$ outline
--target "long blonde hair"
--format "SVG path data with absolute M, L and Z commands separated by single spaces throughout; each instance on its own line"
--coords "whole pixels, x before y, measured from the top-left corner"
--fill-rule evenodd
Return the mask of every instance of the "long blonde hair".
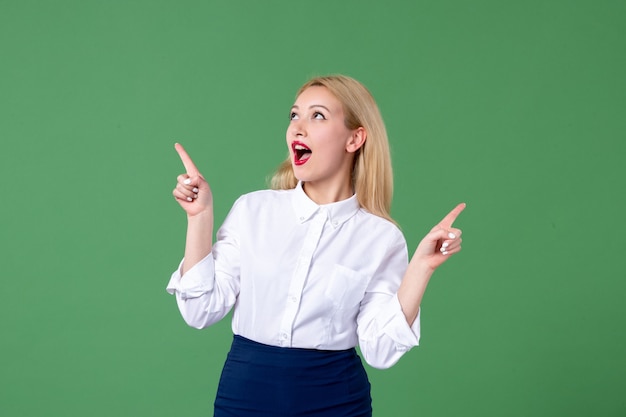
M 367 139 L 361 148 L 356 152 L 352 173 L 352 182 L 359 204 L 369 212 L 395 223 L 390 215 L 390 210 L 393 192 L 393 177 L 388 139 L 385 126 L 377 105 L 373 97 L 366 87 L 353 78 L 342 75 L 332 75 L 312 78 L 299 89 L 296 97 L 309 87 L 316 86 L 322 86 L 328 89 L 342 104 L 345 117 L 345 125 L 350 131 L 363 126 L 367 134 Z M 298 181 L 294 174 L 289 155 L 286 160 L 281 163 L 271 180 L 271 189 L 291 189 L 295 187 Z

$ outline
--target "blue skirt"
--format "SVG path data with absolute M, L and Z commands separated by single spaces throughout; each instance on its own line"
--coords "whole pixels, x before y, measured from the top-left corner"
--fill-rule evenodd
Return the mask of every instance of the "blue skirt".
M 215 417 L 368 417 L 372 415 L 370 385 L 365 370 L 355 348 L 339 351 L 327 351 L 311 349 L 287 348 L 263 345 L 235 334 L 232 346 L 223 369 L 215 402 Z

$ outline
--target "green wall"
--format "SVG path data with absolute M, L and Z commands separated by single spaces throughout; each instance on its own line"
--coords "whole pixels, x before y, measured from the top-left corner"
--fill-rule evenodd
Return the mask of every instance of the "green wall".
M 209 416 L 220 370 L 231 339 L 228 320 L 202 332 L 186 327 L 165 287 L 183 252 L 185 216 L 170 194 L 181 167 L 172 143 L 183 142 L 213 187 L 218 224 L 239 194 L 265 187 L 267 177 L 284 156 L 287 113 L 299 85 L 312 75 L 340 72 L 362 80 L 377 97 L 392 140 L 396 185 L 393 212 L 413 249 L 428 229 L 461 200 L 469 204 L 457 223 L 464 231 L 464 250 L 436 273 L 423 302 L 423 342 L 389 371 L 370 370 L 376 416 L 626 416 L 625 256 L 626 58 L 626 1 L 313 1 L 36 1 L 0 0 L 0 270 L 2 274 L 0 313 L 0 416 Z

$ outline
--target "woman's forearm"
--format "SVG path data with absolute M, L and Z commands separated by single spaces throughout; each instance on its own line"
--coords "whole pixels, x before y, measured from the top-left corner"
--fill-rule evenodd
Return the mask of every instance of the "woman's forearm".
M 461 230 L 451 226 L 457 217 L 466 207 L 465 203 L 459 204 L 434 227 L 422 240 L 418 246 L 408 266 L 397 294 L 403 311 L 408 322 L 411 326 L 416 318 L 428 283 L 434 271 L 454 254 L 461 250 Z
M 421 303 L 429 281 L 434 271 L 421 263 L 412 261 L 409 264 L 397 293 L 400 304 L 403 312 L 409 325 L 412 325 L 418 315 Z
M 212 248 L 213 228 L 214 222 L 213 209 L 211 208 L 192 216 L 188 216 L 188 220 L 184 261 L 182 266 L 181 275 L 182 275 L 207 256 L 211 252 Z

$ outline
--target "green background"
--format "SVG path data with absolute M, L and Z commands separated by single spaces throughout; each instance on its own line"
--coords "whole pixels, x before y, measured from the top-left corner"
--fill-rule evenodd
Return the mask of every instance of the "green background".
M 0 1 L 0 181 L 1 190 L 0 416 L 210 416 L 218 378 L 231 339 L 228 319 L 203 332 L 186 327 L 165 287 L 183 252 L 185 216 L 170 194 L 182 166 L 172 146 L 176 140 L 184 144 L 212 185 L 218 225 L 238 195 L 261 187 L 286 154 L 284 132 L 296 89 L 312 75 L 343 72 L 362 81 L 376 96 L 390 133 L 396 182 L 393 212 L 411 247 L 460 200 L 469 205 L 456 224 L 464 230 L 464 250 L 436 273 L 423 302 L 421 344 L 388 371 L 369 369 L 376 416 L 626 416 L 625 256 L 626 2 L 622 1 L 270 1 Z

